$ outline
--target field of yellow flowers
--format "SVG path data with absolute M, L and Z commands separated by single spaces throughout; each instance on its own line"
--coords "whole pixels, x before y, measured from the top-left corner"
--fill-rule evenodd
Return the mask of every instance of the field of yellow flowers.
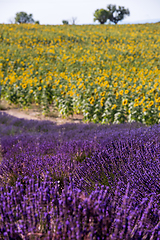
M 149 125 L 160 122 L 160 23 L 155 24 L 129 25 L 83 25 L 53 26 L 47 25 L 25 24 L 15 25 L 17 24 L 0 24 L 0 82 L 2 89 L 2 97 L 13 103 L 27 106 L 33 103 L 41 105 L 46 112 L 50 104 L 55 106 L 62 115 L 69 115 L 75 113 L 79 113 L 83 114 L 86 121 L 106 123 L 116 123 L 136 121 L 142 122 Z

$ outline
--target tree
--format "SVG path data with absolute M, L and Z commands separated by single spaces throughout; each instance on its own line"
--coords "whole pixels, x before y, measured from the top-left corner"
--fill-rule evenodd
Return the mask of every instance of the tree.
M 66 20 L 62 20 L 63 25 L 68 25 L 70 23 Z
M 104 24 L 108 19 L 109 17 L 109 12 L 107 10 L 103 9 L 97 9 L 94 14 L 94 22 L 97 21 L 101 22 L 100 23 L 100 24 Z
M 126 9 L 122 6 L 118 6 L 118 8 L 116 8 L 116 5 L 111 5 L 110 3 L 107 7 L 107 11 L 109 12 L 109 20 L 114 23 L 116 24 L 120 21 L 124 19 L 125 15 L 128 15 L 129 17 L 130 13 L 129 9 Z
M 29 14 L 26 13 L 24 12 L 18 12 L 17 14 L 16 12 L 15 23 L 34 23 L 35 22 L 32 16 L 32 14 L 27 15 Z
M 72 17 L 71 21 L 70 19 L 72 25 L 75 25 L 76 23 L 77 18 L 76 17 Z
M 34 24 L 38 24 L 39 26 L 40 22 L 38 20 L 34 22 L 36 23 Z

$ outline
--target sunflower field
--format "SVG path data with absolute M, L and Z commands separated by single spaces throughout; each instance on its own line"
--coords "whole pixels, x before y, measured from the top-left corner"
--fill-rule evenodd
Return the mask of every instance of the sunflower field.
M 149 125 L 160 122 L 160 23 L 155 24 L 117 25 L 57 25 L 53 26 L 49 25 L 23 24 L 0 24 L 0 83 L 2 90 L 2 97 L 12 103 L 26 107 L 34 103 L 43 107 L 44 111 L 47 111 L 51 105 L 55 106 L 62 115 L 66 116 L 74 114 L 83 114 L 85 121 L 105 123 L 117 123 L 137 121 Z

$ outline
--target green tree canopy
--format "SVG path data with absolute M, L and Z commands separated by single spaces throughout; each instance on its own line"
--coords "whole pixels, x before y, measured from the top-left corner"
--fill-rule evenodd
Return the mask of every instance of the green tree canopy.
M 63 25 L 68 25 L 69 24 L 68 20 L 62 20 Z
M 32 14 L 29 14 L 29 15 L 25 12 L 19 12 L 17 13 L 16 14 L 15 19 L 15 23 L 34 23 L 35 22 L 32 16 Z
M 34 22 L 36 23 L 34 24 L 40 24 L 40 21 L 38 20 Z
M 120 6 L 116 7 L 116 5 L 112 5 L 110 4 L 108 5 L 106 10 L 104 9 L 97 9 L 94 14 L 94 21 L 99 21 L 99 23 L 103 24 L 107 22 L 107 20 L 109 20 L 114 23 L 116 24 L 120 21 L 123 20 L 126 15 L 130 15 L 130 13 L 129 9 L 126 9 L 122 6 Z
M 109 16 L 109 12 L 107 10 L 103 9 L 97 9 L 94 14 L 94 22 L 97 21 L 99 21 L 100 24 L 103 24 L 108 20 Z
M 118 7 L 117 9 L 116 5 L 111 5 L 110 3 L 107 7 L 107 11 L 109 12 L 109 20 L 114 23 L 116 24 L 120 21 L 124 19 L 125 15 L 128 15 L 129 17 L 130 13 L 129 9 L 126 9 L 122 6 L 118 6 Z

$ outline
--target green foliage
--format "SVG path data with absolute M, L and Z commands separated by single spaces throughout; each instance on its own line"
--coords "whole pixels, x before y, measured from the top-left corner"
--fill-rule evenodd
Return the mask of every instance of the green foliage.
M 70 23 L 66 20 L 64 20 L 62 21 L 63 25 L 68 25 Z
M 111 5 L 110 3 L 107 7 L 107 11 L 109 12 L 109 20 L 114 23 L 116 24 L 120 21 L 124 19 L 125 15 L 128 15 L 129 17 L 130 13 L 129 9 L 126 9 L 122 6 L 118 6 L 118 8 L 116 8 L 116 5 Z
M 125 15 L 130 15 L 130 13 L 129 9 L 126 9 L 122 6 L 115 7 L 117 6 L 115 5 L 111 5 L 110 3 L 107 7 L 107 10 L 103 9 L 97 9 L 94 14 L 94 22 L 97 21 L 99 21 L 100 24 L 103 24 L 107 22 L 107 20 L 109 20 L 114 23 L 116 24 L 120 21 L 124 19 Z
M 35 24 L 40 24 L 40 21 L 36 20 L 38 21 L 35 21 Z
M 29 14 L 29 15 L 25 12 L 18 12 L 17 14 L 16 12 L 15 23 L 34 23 L 35 22 L 32 16 L 32 14 Z
M 97 21 L 99 21 L 100 25 L 101 24 L 107 23 L 105 22 L 107 21 L 109 16 L 109 12 L 104 9 L 97 9 L 94 14 L 94 22 Z

